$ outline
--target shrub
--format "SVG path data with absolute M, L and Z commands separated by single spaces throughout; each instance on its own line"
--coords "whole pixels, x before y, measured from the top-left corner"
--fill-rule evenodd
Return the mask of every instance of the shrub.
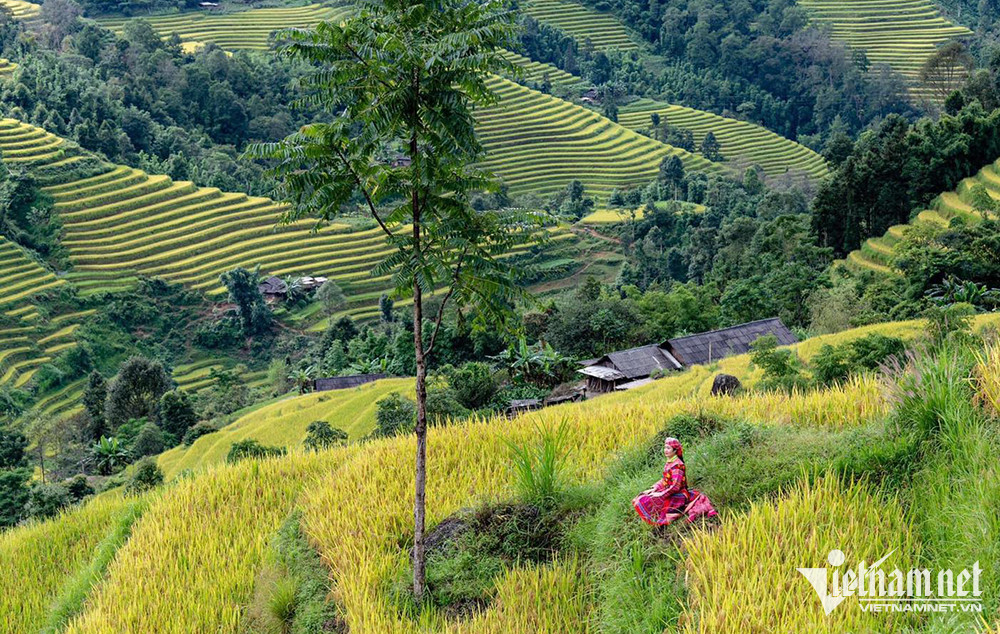
M 843 346 L 835 347 L 825 343 L 816 355 L 812 358 L 811 363 L 813 370 L 813 378 L 821 385 L 831 385 L 836 382 L 844 380 L 849 376 L 852 366 L 849 351 Z
M 261 445 L 258 441 L 253 439 L 241 440 L 231 446 L 226 459 L 228 463 L 234 463 L 249 458 L 260 459 L 283 456 L 287 453 L 286 448 L 282 447 Z
M 160 420 L 162 429 L 178 438 L 182 438 L 186 434 L 187 430 L 197 422 L 197 416 L 187 393 L 179 390 L 174 390 L 163 394 L 160 403 Z
M 384 437 L 410 433 L 415 429 L 416 407 L 415 403 L 398 392 L 394 392 L 376 403 L 376 427 L 372 434 L 376 437 Z
M 125 493 L 129 495 L 137 495 L 161 485 L 164 481 L 164 475 L 154 459 L 150 458 L 145 458 L 137 463 L 135 471 L 126 485 L 125 489 Z
M 851 350 L 851 360 L 856 366 L 874 371 L 890 357 L 901 357 L 905 351 L 905 344 L 902 339 L 874 333 L 847 343 Z
M 341 429 L 332 427 L 327 421 L 314 421 L 307 426 L 307 435 L 303 443 L 306 448 L 312 450 L 316 451 L 346 444 L 349 435 Z
M 164 434 L 160 427 L 153 423 L 146 423 L 140 430 L 131 445 L 131 455 L 136 459 L 160 453 L 165 450 L 165 445 Z
M 428 389 L 427 404 L 426 403 L 428 419 L 431 424 L 442 424 L 449 420 L 453 421 L 465 419 L 470 415 L 470 411 L 459 401 L 453 389 L 446 387 L 432 387 Z
M 70 504 L 71 499 L 66 487 L 62 484 L 36 484 L 31 489 L 25 511 L 27 517 L 38 519 L 45 519 L 53 517 Z
M 182 442 L 185 446 L 189 446 L 202 436 L 218 431 L 217 427 L 211 423 L 206 421 L 207 422 L 200 422 L 189 428 L 183 437 Z
M 451 387 L 454 391 L 455 397 L 463 406 L 471 410 L 479 409 L 488 404 L 496 393 L 498 388 L 491 369 L 488 364 L 480 362 L 469 362 L 453 372 L 449 380 Z
M 94 494 L 95 490 L 89 483 L 85 475 L 81 474 L 71 479 L 66 482 L 67 491 L 70 497 L 73 502 L 78 502 L 90 495 Z
M 758 338 L 750 345 L 751 366 L 763 369 L 763 377 L 757 384 L 757 388 L 765 390 L 777 390 L 790 391 L 794 388 L 804 388 L 808 384 L 801 375 L 797 366 L 797 359 L 790 349 L 777 349 L 777 337 L 772 334 Z
M 280 625 L 282 632 L 289 632 L 294 621 L 298 603 L 297 597 L 298 589 L 298 584 L 294 578 L 285 577 L 275 582 L 268 601 L 268 609 L 272 616 Z
M 118 374 L 109 384 L 105 412 L 107 422 L 113 431 L 131 419 L 146 417 L 155 418 L 162 395 L 171 389 L 172 380 L 160 362 L 137 356 L 129 359 L 121 367 Z

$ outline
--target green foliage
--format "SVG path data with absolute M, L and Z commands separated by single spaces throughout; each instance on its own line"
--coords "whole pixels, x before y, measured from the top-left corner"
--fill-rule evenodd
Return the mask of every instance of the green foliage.
M 91 448 L 91 462 L 99 475 L 110 475 L 122 469 L 130 461 L 130 453 L 117 437 L 108 438 L 103 435 Z
M 172 390 L 162 395 L 160 402 L 159 415 L 160 425 L 164 431 L 178 438 L 184 437 L 188 430 L 197 422 L 198 418 L 187 392 L 179 390 Z
M 164 475 L 154 458 L 148 457 L 136 462 L 135 469 L 128 482 L 125 488 L 125 493 L 129 495 L 138 495 L 154 488 L 164 483 Z
M 129 359 L 122 365 L 114 379 L 109 383 L 105 409 L 105 416 L 110 429 L 114 430 L 131 419 L 136 419 L 145 417 L 156 418 L 158 407 L 163 394 L 172 388 L 172 379 L 159 361 L 153 361 L 140 356 L 136 356 Z
M 331 280 L 327 280 L 316 292 L 316 298 L 322 306 L 324 311 L 327 315 L 331 315 L 343 309 L 347 303 L 347 299 L 341 287 Z
M 182 439 L 182 444 L 189 447 L 196 440 L 202 436 L 218 431 L 218 427 L 207 421 L 203 421 L 195 424 L 187 430 Z
M 341 429 L 332 427 L 327 421 L 314 421 L 307 426 L 307 435 L 303 442 L 304 446 L 308 449 L 315 451 L 326 449 L 346 444 L 349 435 Z
M 810 361 L 813 377 L 818 384 L 828 386 L 848 378 L 851 374 L 865 370 L 875 370 L 887 362 L 893 357 L 900 358 L 905 351 L 905 344 L 901 339 L 874 333 L 864 337 L 852 340 L 838 346 L 824 345 Z
M 411 433 L 414 428 L 416 413 L 416 404 L 396 391 L 376 403 L 376 428 L 371 434 L 375 437 L 385 437 Z
M 72 501 L 66 486 L 60 483 L 36 483 L 31 487 L 29 498 L 24 510 L 25 516 L 42 520 L 56 516 L 60 511 L 69 505 Z
M 865 239 L 881 235 L 892 226 L 908 222 L 911 210 L 927 204 L 932 197 L 952 189 L 964 178 L 971 176 L 983 165 L 993 161 L 1000 152 L 1000 111 L 984 112 L 979 103 L 964 109 L 955 116 L 945 115 L 936 120 L 924 119 L 913 125 L 900 116 L 890 115 L 876 128 L 861 135 L 848 158 L 820 187 L 813 202 L 813 228 L 823 246 L 830 246 L 839 257 L 861 246 Z
M 93 370 L 90 375 L 82 399 L 83 405 L 88 418 L 88 423 L 86 427 L 86 439 L 95 442 L 108 432 L 105 421 L 105 403 L 107 399 L 107 383 L 99 371 Z
M 66 482 L 65 486 L 72 502 L 76 503 L 81 501 L 87 497 L 94 494 L 95 490 L 89 483 L 86 476 L 82 474 L 79 474 Z
M 278 457 L 285 455 L 287 451 L 285 447 L 270 446 L 263 445 L 253 439 L 248 439 L 233 443 L 227 455 L 226 459 L 228 463 L 234 463 L 246 459 L 262 459 Z
M 521 499 L 540 508 L 551 508 L 565 488 L 564 473 L 568 427 L 565 420 L 556 429 L 538 429 L 539 437 L 536 443 L 519 445 L 507 442 L 510 453 L 511 468 Z
M 968 342 L 971 336 L 971 319 L 977 312 L 974 307 L 968 304 L 952 304 L 944 307 L 932 306 L 926 309 L 921 315 L 927 320 L 927 334 L 933 346 L 941 346 L 949 341 Z
M 468 362 L 450 374 L 448 380 L 449 384 L 454 391 L 457 399 L 463 406 L 471 410 L 480 409 L 490 402 L 498 390 L 498 386 L 492 370 L 488 364 L 481 362 Z
M 136 459 L 161 453 L 167 448 L 167 443 L 162 429 L 157 425 L 148 421 L 139 431 L 130 445 L 129 449 L 133 458 Z
M 17 524 L 23 517 L 30 493 L 27 483 L 32 475 L 28 469 L 21 468 L 17 469 L 0 469 L 0 527 L 9 527 Z
M 227 289 L 229 293 L 229 299 L 236 305 L 241 324 L 244 337 L 249 338 L 262 336 L 268 334 L 271 330 L 273 319 L 270 308 L 268 307 L 258 286 L 258 279 L 259 273 L 257 269 L 251 272 L 244 268 L 239 267 L 220 275 L 220 281 Z
M 789 391 L 795 388 L 807 388 L 807 383 L 800 373 L 797 360 L 790 349 L 777 349 L 777 338 L 773 335 L 767 335 L 758 338 L 750 346 L 750 353 L 752 366 L 763 370 L 763 377 L 757 384 L 758 389 L 767 390 L 780 390 Z

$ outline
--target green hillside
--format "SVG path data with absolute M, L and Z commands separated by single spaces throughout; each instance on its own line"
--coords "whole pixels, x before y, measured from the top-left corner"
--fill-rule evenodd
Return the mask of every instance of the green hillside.
M 176 33 L 183 42 L 198 43 L 211 42 L 228 49 L 268 49 L 270 36 L 274 31 L 286 28 L 304 28 L 322 21 L 336 21 L 348 14 L 351 8 L 344 6 L 329 6 L 321 4 L 266 8 L 260 8 L 249 11 L 232 11 L 218 12 L 212 11 L 186 12 L 177 14 L 149 16 L 142 18 L 166 38 Z M 98 23 L 120 34 L 127 18 L 100 18 Z
M 346 313 L 361 319 L 377 313 L 377 301 L 386 286 L 386 280 L 369 276 L 372 268 L 389 250 L 379 228 L 356 229 L 351 223 L 334 223 L 314 232 L 312 219 L 286 225 L 279 222 L 287 207 L 269 199 L 205 188 L 123 166 L 101 165 L 97 174 L 81 178 L 73 171 L 59 170 L 59 166 L 89 158 L 86 154 L 66 156 L 61 139 L 32 126 L 8 119 L 0 122 L 0 148 L 6 161 L 23 162 L 52 181 L 43 190 L 52 197 L 64 227 L 63 241 L 74 269 L 65 278 L 75 284 L 83 295 L 101 291 L 128 289 L 139 275 L 160 277 L 218 297 L 224 292 L 218 275 L 237 266 L 260 267 L 263 275 L 324 275 L 346 288 L 351 301 Z M 566 230 L 556 230 L 557 237 Z
M 602 50 L 614 49 L 627 51 L 639 48 L 619 21 L 612 15 L 598 12 L 581 4 L 567 0 L 527 0 L 521 4 L 521 10 L 539 21 L 554 27 L 575 38 L 582 44 L 588 41 L 596 48 Z
M 806 10 L 813 25 L 829 29 L 832 38 L 855 48 L 864 50 L 872 64 L 886 64 L 911 81 L 913 94 L 922 97 L 932 97 L 926 86 L 919 86 L 918 75 L 921 67 L 940 45 L 948 41 L 972 34 L 966 27 L 953 24 L 942 16 L 934 3 L 929 0 L 799 0 L 799 4 Z
M 181 445 L 160 455 L 158 461 L 167 478 L 172 478 L 186 469 L 201 470 L 224 463 L 231 444 L 242 440 L 253 439 L 268 445 L 299 447 L 306 436 L 306 428 L 314 421 L 323 420 L 347 432 L 352 440 L 358 440 L 375 428 L 375 403 L 394 391 L 408 393 L 413 389 L 413 379 L 385 379 L 356 388 L 314 393 L 303 396 L 287 398 L 256 408 L 220 430 L 197 439 L 191 446 Z
M 953 218 L 974 222 L 982 218 L 982 214 L 972 207 L 971 189 L 977 185 L 982 185 L 993 199 L 1000 199 L 1000 159 L 992 164 L 985 166 L 973 177 L 964 179 L 953 192 L 946 192 L 935 198 L 930 208 L 920 211 L 909 225 L 897 225 L 890 228 L 882 237 L 867 239 L 860 249 L 850 252 L 843 263 L 850 269 L 857 272 L 874 272 L 891 275 L 899 273 L 891 266 L 896 253 L 894 247 L 902 239 L 907 228 L 912 225 L 929 225 L 933 227 L 946 228 Z
M 725 118 L 711 113 L 648 99 L 641 99 L 622 108 L 619 113 L 619 123 L 633 130 L 647 130 L 651 127 L 650 116 L 654 112 L 659 114 L 661 122 L 693 133 L 696 147 L 700 147 L 702 141 L 708 132 L 712 132 L 720 144 L 723 157 L 731 164 L 759 165 L 768 176 L 778 176 L 787 173 L 803 173 L 814 178 L 823 178 L 828 172 L 826 162 L 819 154 L 808 148 L 757 125 L 739 120 Z
M 477 129 L 487 152 L 484 166 L 503 178 L 513 192 L 550 195 L 565 187 L 573 179 L 582 180 L 588 194 L 597 198 L 599 205 L 605 203 L 614 188 L 644 185 L 655 178 L 660 161 L 669 154 L 680 156 L 688 170 L 721 171 L 725 169 L 701 157 L 653 140 L 617 124 L 590 110 L 526 88 L 508 80 L 495 78 L 490 85 L 500 96 L 500 103 L 477 114 Z

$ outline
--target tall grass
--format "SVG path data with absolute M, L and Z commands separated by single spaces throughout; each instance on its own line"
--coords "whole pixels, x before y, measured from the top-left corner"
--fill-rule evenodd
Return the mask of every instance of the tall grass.
M 966 348 L 948 347 L 935 353 L 912 358 L 906 375 L 901 383 L 904 392 L 896 415 L 899 426 L 922 435 L 923 461 L 914 479 L 911 511 L 925 550 L 927 568 L 961 570 L 980 560 L 983 570 L 981 581 L 984 614 L 995 614 L 1000 608 L 1000 443 L 996 418 L 987 418 L 993 410 L 976 408 L 974 386 L 990 388 L 998 380 L 995 344 L 977 353 Z M 933 614 L 929 626 L 931 633 L 970 630 L 978 621 L 972 613 Z
M 548 507 L 553 504 L 564 485 L 564 462 L 567 450 L 568 426 L 564 419 L 557 428 L 539 429 L 539 438 L 533 442 L 519 444 L 508 441 L 507 444 L 511 454 L 510 460 L 515 476 L 516 485 L 522 499 L 542 507 Z
M 81 507 L 75 508 L 51 520 L 19 527 L 0 534 L 0 632 L 7 634 L 23 634 L 27 632 L 36 632 L 46 624 L 48 609 L 68 579 L 90 560 L 94 549 L 108 533 L 108 529 L 117 521 L 126 505 L 120 497 L 111 496 L 92 501 Z
M 86 610 L 71 622 L 66 631 L 75 634 L 138 632 L 149 633 L 236 632 L 253 589 L 254 576 L 266 549 L 268 539 L 287 517 L 300 490 L 320 473 L 334 471 L 351 449 L 293 455 L 283 459 L 243 462 L 233 467 L 214 470 L 201 477 L 181 481 L 152 503 L 109 569 L 109 577 L 88 600 Z
M 107 536 L 95 549 L 92 559 L 75 575 L 69 578 L 55 600 L 49 614 L 46 626 L 42 630 L 42 634 L 58 634 L 64 630 L 71 618 L 81 611 L 85 601 L 95 586 L 102 581 L 109 565 L 119 550 L 127 541 L 134 525 L 148 506 L 147 498 L 141 498 L 127 504 Z
M 905 570 L 914 564 L 918 552 L 910 525 L 898 501 L 875 498 L 864 485 L 843 486 L 837 478 L 831 477 L 801 484 L 777 504 L 755 503 L 745 515 L 726 515 L 721 528 L 713 532 L 694 532 L 686 540 L 689 601 L 682 624 L 686 632 L 732 633 L 757 632 L 897 632 L 912 621 L 895 614 L 863 612 L 853 599 L 826 616 L 812 587 L 795 570 L 799 567 L 824 567 L 829 550 L 840 549 L 847 555 L 848 566 L 861 561 L 873 562 L 894 550 L 888 562 Z

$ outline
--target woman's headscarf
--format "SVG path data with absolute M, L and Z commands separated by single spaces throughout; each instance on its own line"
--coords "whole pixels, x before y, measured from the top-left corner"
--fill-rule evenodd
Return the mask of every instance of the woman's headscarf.
M 668 445 L 674 449 L 676 453 L 679 458 L 683 459 L 683 451 L 682 446 L 679 440 L 673 437 L 669 437 L 665 439 L 664 444 Z

